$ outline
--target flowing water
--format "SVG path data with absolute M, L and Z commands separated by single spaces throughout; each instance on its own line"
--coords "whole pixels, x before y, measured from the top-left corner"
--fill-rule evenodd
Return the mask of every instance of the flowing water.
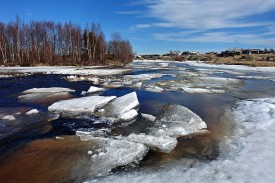
M 82 81 L 72 82 L 65 79 L 67 75 L 47 74 L 40 74 L 22 75 L 0 79 L 0 117 L 11 114 L 18 114 L 15 121 L 10 121 L 8 125 L 0 120 L 0 133 L 15 130 L 19 131 L 0 141 L 0 182 L 81 182 L 85 181 L 114 182 L 128 182 L 134 177 L 133 182 L 165 182 L 169 180 L 169 176 L 174 176 L 178 179 L 171 179 L 172 182 L 187 182 L 194 175 L 188 172 L 186 180 L 179 176 L 190 170 L 209 171 L 209 175 L 216 173 L 211 170 L 203 167 L 219 162 L 221 157 L 226 159 L 228 146 L 224 145 L 225 140 L 234 136 L 236 125 L 228 111 L 235 107 L 237 102 L 254 98 L 275 97 L 275 82 L 267 79 L 242 78 L 238 76 L 258 76 L 275 78 L 275 72 L 239 71 L 199 66 L 195 66 L 174 62 L 169 63 L 163 62 L 136 62 L 128 67 L 132 70 L 125 74 L 107 77 L 109 81 L 116 81 L 128 75 L 135 76 L 143 74 L 162 74 L 162 76 L 142 81 L 142 87 L 134 88 L 126 85 L 116 88 L 110 88 L 99 94 L 103 96 L 121 96 L 136 90 L 140 104 L 139 113 L 159 114 L 167 104 L 177 104 L 187 107 L 201 117 L 207 123 L 209 134 L 179 138 L 177 146 L 172 152 L 167 154 L 153 151 L 149 151 L 145 158 L 137 166 L 121 167 L 115 169 L 108 175 L 95 178 L 89 176 L 89 170 L 91 166 L 95 166 L 87 153 L 90 147 L 96 145 L 89 141 L 83 142 L 75 135 L 75 131 L 80 128 L 100 129 L 104 128 L 111 129 L 111 134 L 126 136 L 131 133 L 143 133 L 151 125 L 139 115 L 136 121 L 128 125 L 121 125 L 113 126 L 97 119 L 63 119 L 49 120 L 49 115 L 46 107 L 59 100 L 81 97 L 81 91 L 86 91 L 93 85 L 91 81 Z M 29 88 L 64 87 L 76 90 L 73 94 L 60 98 L 49 98 L 33 102 L 23 102 L 18 99 L 19 94 Z M 225 93 L 190 93 L 184 92 L 179 88 L 183 85 L 192 87 L 222 89 Z M 238 79 L 238 83 L 223 85 L 219 83 L 208 83 L 203 80 L 197 81 L 198 77 L 214 77 Z M 25 117 L 20 115 L 31 109 L 38 109 L 43 114 L 33 117 Z M 162 87 L 162 92 L 156 92 L 149 89 L 156 87 Z M 206 179 L 206 182 L 211 182 L 211 179 Z M 23 128 L 26 124 L 28 128 Z M 160 174 L 162 178 L 157 178 Z M 174 167 L 178 170 L 173 171 Z

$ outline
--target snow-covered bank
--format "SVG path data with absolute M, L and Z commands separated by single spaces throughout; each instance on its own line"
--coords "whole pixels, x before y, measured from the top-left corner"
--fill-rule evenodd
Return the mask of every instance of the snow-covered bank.
M 232 117 L 234 117 L 235 127 L 233 135 L 225 138 L 221 145 L 221 156 L 216 160 L 209 162 L 199 162 L 195 160 L 183 159 L 165 166 L 161 169 L 156 171 L 144 170 L 127 173 L 116 174 L 92 181 L 90 182 L 119 182 L 123 183 L 130 182 L 148 182 L 152 183 L 163 182 L 228 182 L 240 182 L 238 183 L 247 182 L 258 183 L 262 182 L 269 183 L 275 182 L 275 177 L 274 173 L 275 165 L 275 148 L 274 144 L 275 138 L 275 98 L 267 98 L 263 99 L 256 99 L 237 102 L 236 106 L 232 110 Z
M 82 75 L 101 75 L 99 76 L 113 75 L 125 73 L 130 71 L 130 69 L 124 69 L 126 68 L 121 69 L 117 69 L 105 68 L 101 66 L 78 67 L 74 66 L 45 66 L 41 67 L 37 66 L 38 67 L 1 67 L 0 69 L 0 73 L 37 73 L 56 74 L 63 74 Z
M 275 67 L 252 67 L 241 65 L 222 65 L 208 64 L 204 62 L 188 61 L 187 61 L 183 63 L 190 65 L 190 66 L 203 67 L 209 68 L 224 69 L 236 70 L 243 71 L 254 71 L 269 72 L 273 72 L 275 71 Z

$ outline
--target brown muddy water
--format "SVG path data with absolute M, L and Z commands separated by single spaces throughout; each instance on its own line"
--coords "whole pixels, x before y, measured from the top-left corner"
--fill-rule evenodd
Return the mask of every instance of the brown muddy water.
M 87 91 L 92 84 L 88 81 L 70 82 L 63 79 L 64 75 L 53 75 L 33 74 L 35 75 L 4 78 L 0 78 L 0 117 L 10 114 L 18 114 L 18 120 L 10 123 L 11 128 L 5 129 L 0 125 L 0 129 L 2 133 L 6 130 L 13 130 L 21 124 L 33 121 L 38 123 L 28 125 L 27 130 L 18 130 L 18 132 L 0 141 L 1 148 L 0 155 L 0 182 L 82 182 L 86 180 L 90 180 L 89 173 L 90 167 L 95 166 L 87 153 L 94 144 L 89 141 L 83 142 L 75 134 L 75 130 L 79 128 L 110 128 L 113 135 L 127 135 L 134 132 L 145 132 L 149 124 L 139 116 L 135 122 L 126 126 L 120 125 L 111 127 L 106 124 L 91 124 L 84 120 L 72 120 L 66 119 L 48 120 L 47 111 L 47 107 L 57 99 L 43 99 L 43 101 L 25 103 L 18 101 L 17 97 L 24 90 L 37 87 L 51 87 L 55 86 L 71 88 L 77 90 L 74 95 L 69 97 L 80 97 L 81 91 Z M 182 105 L 190 109 L 202 118 L 207 124 L 210 133 L 179 138 L 177 146 L 171 153 L 167 154 L 153 151 L 149 151 L 146 157 L 137 165 L 133 167 L 122 167 L 112 171 L 113 174 L 126 171 L 138 170 L 139 168 L 156 169 L 160 168 L 166 164 L 175 161 L 185 159 L 190 159 L 201 162 L 210 162 L 218 158 L 220 154 L 220 141 L 226 136 L 230 136 L 234 125 L 226 112 L 230 110 L 236 101 L 244 99 L 275 96 L 275 82 L 267 80 L 241 79 L 240 83 L 225 89 L 225 93 L 221 94 L 217 94 L 185 93 L 178 90 L 172 91 L 167 89 L 161 92 L 155 92 L 147 91 L 144 87 L 138 88 L 122 87 L 105 91 L 100 95 L 109 96 L 114 95 L 118 97 L 136 90 L 140 102 L 139 113 L 146 113 L 158 115 L 166 104 L 177 104 Z M 143 83 L 150 85 L 156 83 L 174 80 L 181 82 L 183 78 L 191 83 L 190 76 L 182 76 L 181 73 L 192 73 L 216 77 L 237 78 L 238 75 L 225 73 L 210 68 L 202 71 L 195 67 L 177 63 L 170 63 L 170 67 L 165 66 L 158 70 L 161 65 L 155 66 L 156 68 L 148 69 L 147 65 L 143 67 L 139 65 L 135 65 L 131 66 L 133 70 L 128 74 L 135 75 L 147 73 L 155 73 L 176 74 L 176 76 L 163 77 L 160 79 L 152 79 Z M 24 118 L 19 115 L 23 113 L 34 107 L 44 112 L 45 116 L 38 118 Z M 121 75 L 116 78 L 122 78 L 124 75 Z M 149 65 L 154 66 L 154 62 Z

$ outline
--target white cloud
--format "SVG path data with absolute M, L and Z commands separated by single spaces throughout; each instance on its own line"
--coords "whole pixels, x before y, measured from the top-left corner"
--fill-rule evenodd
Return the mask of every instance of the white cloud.
M 248 27 L 252 26 L 256 26 L 260 23 L 254 21 L 248 16 L 258 15 L 275 9 L 275 0 L 264 0 L 266 1 L 258 0 L 232 0 L 228 1 L 220 0 L 213 0 L 209 1 L 203 0 L 163 0 L 147 1 L 147 0 L 143 2 L 148 4 L 147 5 L 149 16 L 157 19 L 161 21 L 167 25 L 168 24 L 172 27 L 205 30 L 209 29 L 226 28 Z
M 209 32 L 207 33 L 202 33 L 199 35 L 193 35 L 191 34 L 187 36 L 183 36 L 179 34 L 170 34 L 172 33 L 164 34 L 154 34 L 153 37 L 158 40 L 170 41 L 185 42 L 209 43 L 234 43 L 251 44 L 261 46 L 275 46 L 275 37 L 266 37 L 258 35 L 252 34 L 234 34 L 222 32 Z
M 275 0 L 192 0 L 140 0 L 139 3 L 146 7 L 146 14 L 146 24 L 138 24 L 133 26 L 131 30 L 148 29 L 153 27 L 157 27 L 160 33 L 154 33 L 152 38 L 159 40 L 204 43 L 226 43 L 247 44 L 263 46 L 275 46 L 275 28 L 274 21 L 275 7 Z M 168 33 L 162 33 L 166 31 Z

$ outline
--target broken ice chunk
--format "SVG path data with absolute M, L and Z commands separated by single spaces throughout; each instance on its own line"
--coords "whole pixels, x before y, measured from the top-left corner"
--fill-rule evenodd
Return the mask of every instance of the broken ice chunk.
M 91 86 L 87 92 L 88 93 L 95 93 L 100 92 L 106 90 L 103 88 L 92 86 Z
M 24 114 L 28 115 L 38 114 L 40 112 L 36 109 L 33 109 L 29 111 Z
M 131 164 L 135 163 L 135 164 L 140 162 L 147 153 L 149 148 L 142 144 L 125 140 L 118 140 L 107 138 L 100 138 L 91 136 L 87 136 L 86 140 L 88 140 L 92 142 L 92 144 L 97 144 L 97 147 L 94 147 L 94 149 L 90 149 L 90 152 L 95 153 L 92 155 L 91 153 L 91 159 L 93 160 L 93 164 L 91 166 L 90 171 L 90 175 L 91 177 L 95 177 L 105 175 L 109 172 L 114 168 Z
M 156 121 L 155 126 L 151 128 L 151 133 L 152 133 L 158 136 L 162 136 L 162 135 L 166 136 L 175 137 L 175 138 L 184 136 L 192 134 L 197 132 L 201 130 L 202 129 L 206 129 L 207 127 L 206 123 L 196 114 L 187 108 L 183 106 L 177 105 L 170 105 L 166 106 L 164 111 L 161 115 L 159 120 Z M 165 124 L 165 130 L 162 129 Z
M 129 111 L 124 113 L 118 117 L 117 121 L 130 121 L 136 118 L 138 115 L 137 111 L 134 109 L 133 109 Z
M 148 121 L 152 121 L 152 122 L 156 120 L 156 117 L 152 115 L 148 114 L 141 113 L 142 117 Z
M 136 117 L 137 114 L 136 111 L 131 111 L 131 110 L 136 108 L 139 106 L 139 102 L 137 98 L 136 92 L 133 92 L 117 98 L 104 107 L 105 112 L 104 115 L 106 117 L 110 119 L 117 120 L 131 120 L 131 119 L 127 117 L 134 116 Z M 132 112 L 129 112 L 130 111 Z

